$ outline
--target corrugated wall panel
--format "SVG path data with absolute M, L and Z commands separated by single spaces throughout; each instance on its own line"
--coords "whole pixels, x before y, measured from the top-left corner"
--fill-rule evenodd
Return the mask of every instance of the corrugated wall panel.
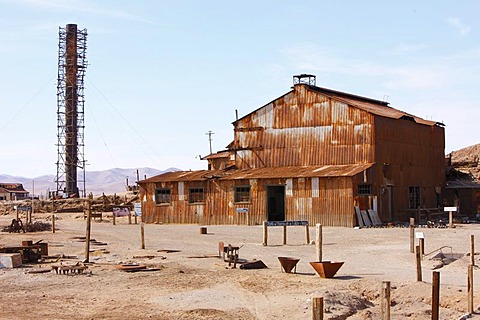
M 295 86 L 296 90 L 277 100 L 253 113 L 237 123 L 237 128 L 248 128 L 271 122 L 265 120 L 267 114 L 272 118 L 273 126 L 265 126 L 261 135 L 253 131 L 235 132 L 235 140 L 239 149 L 257 146 L 262 146 L 263 150 L 245 151 L 238 151 L 241 159 L 236 165 L 240 168 L 254 168 L 266 166 L 293 166 L 335 164 L 368 163 L 373 161 L 373 116 L 367 112 L 356 108 L 350 107 L 344 103 L 334 101 L 318 93 L 307 90 L 302 86 Z
M 161 187 L 172 189 L 172 205 L 156 205 L 152 197 L 156 187 L 154 183 L 149 184 L 146 192 L 147 200 L 142 202 L 144 213 L 144 222 L 151 223 L 228 224 L 255 225 L 260 224 L 267 219 L 266 188 L 270 185 L 287 185 L 287 179 L 253 179 L 249 180 L 224 180 L 220 181 L 214 180 L 203 182 L 206 191 L 205 204 L 188 204 L 188 187 L 200 187 L 199 182 L 191 183 L 185 182 L 185 195 L 184 200 L 179 200 L 176 182 L 163 183 Z M 314 178 L 316 182 L 312 182 L 312 178 L 298 178 L 292 179 L 292 194 L 285 195 L 285 208 L 286 220 L 307 220 L 312 224 L 321 223 L 326 226 L 346 226 L 350 227 L 354 226 L 353 213 L 353 199 L 351 178 L 347 177 L 337 178 Z M 247 203 L 234 203 L 234 186 L 244 186 L 251 185 L 251 201 Z M 247 212 L 237 212 L 238 208 L 247 209 Z M 315 197 L 312 192 L 312 185 L 315 189 Z

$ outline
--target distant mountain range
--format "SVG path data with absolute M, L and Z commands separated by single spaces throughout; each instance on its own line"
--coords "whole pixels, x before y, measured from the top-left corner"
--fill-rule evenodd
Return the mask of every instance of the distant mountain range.
M 120 193 L 127 191 L 127 178 L 129 186 L 134 186 L 137 179 L 137 169 L 140 181 L 141 180 L 167 172 L 180 170 L 176 168 L 169 168 L 165 170 L 160 170 L 146 167 L 146 168 L 125 169 L 117 168 L 101 171 L 86 171 L 86 191 L 95 195 Z M 48 191 L 56 190 L 55 175 L 45 175 L 33 178 L 21 177 L 0 174 L 0 182 L 5 183 L 21 183 L 26 190 L 39 196 L 48 194 Z M 78 186 L 82 190 L 84 186 L 79 183 Z

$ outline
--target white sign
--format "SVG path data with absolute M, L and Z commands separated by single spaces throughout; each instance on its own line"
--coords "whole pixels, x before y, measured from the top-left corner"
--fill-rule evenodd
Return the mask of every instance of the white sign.
M 137 216 L 142 216 L 142 204 L 140 202 L 136 202 L 135 204 L 134 202 L 134 215 Z
M 424 233 L 422 232 L 416 232 L 415 235 L 417 239 L 424 239 L 425 237 L 424 238 Z
M 444 207 L 444 211 L 447 212 L 455 212 L 457 211 L 457 207 Z

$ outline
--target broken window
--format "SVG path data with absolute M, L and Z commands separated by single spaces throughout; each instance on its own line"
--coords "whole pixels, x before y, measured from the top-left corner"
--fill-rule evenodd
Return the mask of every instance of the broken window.
M 359 196 L 370 195 L 372 194 L 372 186 L 373 185 L 369 184 L 362 183 L 358 185 L 358 192 L 357 192 Z
M 250 202 L 250 191 L 251 187 L 249 186 L 237 186 L 235 187 L 234 188 L 234 202 Z
M 155 189 L 155 203 L 158 204 L 170 204 L 171 202 L 171 189 L 165 188 L 157 188 L 159 189 Z
M 188 198 L 189 203 L 203 203 L 204 201 L 204 188 L 189 188 L 189 200 Z
M 420 187 L 416 186 L 410 186 L 409 189 L 409 208 L 412 209 L 416 209 L 420 208 Z

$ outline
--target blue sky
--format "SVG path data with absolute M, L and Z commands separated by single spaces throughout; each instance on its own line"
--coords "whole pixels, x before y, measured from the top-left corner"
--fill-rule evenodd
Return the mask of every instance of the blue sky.
M 58 39 L 58 28 L 72 22 L 88 30 L 85 112 L 85 155 L 88 171 L 115 168 L 137 168 L 141 167 L 195 169 L 205 168 L 207 163 L 197 158 L 209 153 L 207 130 L 214 131 L 212 148 L 221 151 L 232 139 L 236 109 L 241 117 L 290 90 L 294 74 L 311 73 L 317 76 L 316 85 L 381 100 L 387 99 L 392 107 L 429 119 L 443 122 L 446 126 L 446 153 L 480 142 L 478 105 L 480 101 L 480 50 L 479 21 L 480 1 L 271 1 L 162 1 L 0 0 L 0 147 L 2 151 L 0 173 L 32 177 L 56 173 L 56 90 Z

